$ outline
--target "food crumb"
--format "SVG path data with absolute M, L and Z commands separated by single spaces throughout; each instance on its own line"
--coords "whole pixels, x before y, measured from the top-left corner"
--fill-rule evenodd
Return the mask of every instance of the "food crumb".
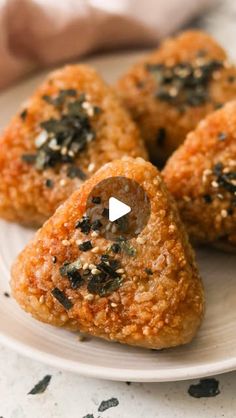
M 103 412 L 108 409 L 114 407 L 118 406 L 119 404 L 119 402 L 117 398 L 109 398 L 111 399 L 102 401 L 98 409 L 99 412 Z
M 47 375 L 35 385 L 28 394 L 33 395 L 37 394 L 41 394 L 44 393 L 48 386 L 51 380 L 52 376 L 51 375 Z
M 214 378 L 208 378 L 204 379 L 200 379 L 200 383 L 191 385 L 190 386 L 188 390 L 189 395 L 195 398 L 209 397 L 213 397 L 218 395 L 219 393 L 220 395 L 219 385 L 219 381 L 218 381 Z

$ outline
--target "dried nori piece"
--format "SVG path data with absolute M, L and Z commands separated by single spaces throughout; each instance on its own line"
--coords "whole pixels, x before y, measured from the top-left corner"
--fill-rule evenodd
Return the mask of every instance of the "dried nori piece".
M 26 119 L 28 112 L 27 108 L 26 110 L 25 108 L 20 114 L 20 116 L 23 121 Z
M 93 196 L 92 199 L 92 203 L 96 204 L 100 204 L 101 202 L 101 197 L 97 196 Z
M 94 221 L 91 225 L 91 229 L 94 231 L 98 231 L 102 226 L 102 224 L 100 220 L 98 219 Z
M 228 135 L 226 134 L 228 133 L 223 132 L 219 132 L 217 136 L 218 140 L 221 141 L 225 141 L 226 140 Z
M 149 268 L 145 268 L 145 271 L 147 275 L 153 275 L 153 271 Z
M 80 220 L 76 222 L 75 227 L 76 229 L 80 229 L 82 233 L 86 234 L 87 235 L 90 231 L 91 227 L 90 220 L 88 216 L 82 216 L 84 217 Z
M 119 289 L 120 285 L 121 287 L 122 280 L 120 276 L 115 277 L 117 278 L 112 278 L 103 274 L 100 274 L 95 276 L 95 275 L 90 277 L 87 288 L 89 292 L 93 294 L 97 294 L 102 297 L 102 296 L 106 296 Z
M 96 265 L 97 269 L 113 278 L 115 278 L 119 276 L 119 274 L 114 270 L 118 268 L 118 266 L 116 262 L 115 265 L 116 266 L 108 265 L 112 263 L 111 262 L 108 264 L 103 261 L 100 263 Z
M 51 292 L 52 294 L 57 300 L 66 310 L 70 310 L 73 306 L 72 302 L 68 299 L 66 295 L 60 289 L 56 287 Z
M 108 208 L 104 208 L 102 212 L 102 216 L 108 219 L 109 219 L 109 209 Z
M 137 250 L 129 243 L 130 242 L 122 238 L 120 240 L 120 244 L 123 251 L 128 255 L 132 257 L 135 257 L 137 252 Z
M 207 194 L 205 194 L 204 196 L 203 194 L 203 198 L 205 202 L 205 203 L 209 204 L 212 203 L 212 199 L 211 195 Z
M 67 275 L 68 279 L 69 279 L 71 284 L 71 288 L 75 290 L 76 289 L 80 287 L 84 282 L 84 280 L 79 271 L 75 269 L 70 271 L 69 271 Z
M 73 163 L 78 156 L 79 152 L 85 149 L 88 143 L 96 137 L 95 133 L 90 122 L 90 117 L 88 111 L 83 106 L 83 102 L 88 103 L 84 94 L 82 94 L 77 98 L 77 91 L 73 89 L 69 89 L 65 90 L 61 90 L 56 97 L 46 95 L 41 98 L 56 107 L 63 105 L 63 108 L 60 108 L 61 113 L 60 118 L 53 117 L 40 123 L 40 127 L 47 132 L 48 136 L 45 142 L 38 148 L 34 157 L 34 161 L 29 160 L 25 161 L 32 164 L 34 163 L 37 170 L 42 170 L 50 167 L 54 167 L 58 164 Z M 70 168 L 68 175 L 72 178 L 78 177 L 83 180 L 85 179 L 85 175 L 80 169 Z M 94 106 L 90 105 L 93 112 L 92 114 L 98 113 Z M 74 100 L 70 101 L 66 100 L 68 96 Z
M 34 154 L 23 154 L 21 157 L 21 158 L 24 162 L 28 164 L 32 164 L 33 165 L 35 163 L 36 159 L 36 155 Z
M 45 186 L 48 188 L 53 188 L 54 184 L 53 180 L 51 179 L 46 179 L 45 182 Z
M 79 245 L 79 249 L 84 252 L 86 252 L 92 249 L 93 248 L 92 244 L 90 240 L 84 242 L 80 244 Z
M 85 173 L 78 167 L 72 165 L 67 168 L 67 176 L 72 179 L 77 178 L 82 179 L 80 180 L 85 180 L 87 177 Z
M 94 418 L 94 415 L 92 414 L 88 414 L 83 417 L 84 418 Z
M 226 190 L 233 194 L 235 194 L 236 192 L 236 186 L 231 180 L 235 181 L 236 179 L 236 171 L 234 172 L 232 171 L 224 173 L 223 170 L 224 167 L 222 163 L 220 162 L 218 162 L 213 168 L 213 173 L 216 175 L 218 184 Z
M 192 63 L 186 62 L 181 62 L 171 67 L 163 64 L 147 64 L 146 67 L 147 71 L 151 73 L 155 79 L 156 83 L 158 87 L 155 95 L 159 100 L 167 102 L 175 106 L 180 106 L 187 105 L 193 107 L 199 106 L 207 102 L 210 98 L 207 88 L 214 72 L 223 68 L 223 62 L 215 59 L 207 59 L 206 56 L 204 60 L 200 65 L 197 61 Z
M 84 282 L 84 280 L 79 271 L 80 268 L 81 270 L 81 264 L 80 259 L 77 260 L 71 263 L 67 262 L 64 263 L 62 267 L 60 267 L 60 273 L 63 277 L 67 277 L 69 279 L 71 286 L 72 289 L 76 289 L 80 287 Z
M 220 395 L 219 385 L 219 381 L 213 378 L 207 378 L 203 379 L 200 379 L 200 383 L 191 385 L 190 386 L 188 390 L 189 395 L 195 398 L 209 397 L 213 397 L 218 395 L 219 393 Z
M 121 249 L 121 246 L 117 243 L 113 243 L 111 246 L 111 251 L 116 254 L 120 253 Z
M 51 380 L 52 376 L 50 375 L 45 375 L 45 377 L 36 384 L 31 390 L 28 394 L 33 395 L 37 394 L 41 394 L 44 393 L 48 386 Z
M 108 409 L 114 407 L 118 406 L 119 404 L 119 402 L 117 398 L 111 398 L 108 400 L 103 400 L 100 405 L 98 409 L 99 412 L 103 412 Z

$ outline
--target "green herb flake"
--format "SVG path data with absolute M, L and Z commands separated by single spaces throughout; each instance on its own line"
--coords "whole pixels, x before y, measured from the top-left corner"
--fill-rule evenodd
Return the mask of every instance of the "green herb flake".
M 48 386 L 51 380 L 52 376 L 51 375 L 47 375 L 35 385 L 28 394 L 33 395 L 40 394 L 44 393 Z
M 127 241 L 123 239 L 120 240 L 121 249 L 128 255 L 132 257 L 135 257 L 137 253 L 137 250 Z

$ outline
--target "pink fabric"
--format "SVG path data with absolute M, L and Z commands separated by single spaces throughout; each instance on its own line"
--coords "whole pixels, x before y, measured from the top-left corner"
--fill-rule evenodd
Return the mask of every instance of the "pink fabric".
M 64 62 L 89 53 L 119 47 L 144 46 L 156 44 L 159 39 L 172 32 L 191 18 L 203 11 L 213 0 L 91 0 L 0 0 L 0 88 L 5 87 L 23 75 L 35 68 L 49 66 L 55 63 Z

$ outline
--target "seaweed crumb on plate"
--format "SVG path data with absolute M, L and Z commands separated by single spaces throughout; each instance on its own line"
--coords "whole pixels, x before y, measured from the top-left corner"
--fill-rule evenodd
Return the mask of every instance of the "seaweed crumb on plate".
M 214 378 L 206 378 L 204 379 L 200 379 L 199 383 L 190 385 L 189 389 L 188 390 L 189 395 L 195 398 L 209 397 L 213 397 L 218 395 L 219 393 L 220 395 L 219 385 L 219 381 L 218 381 Z
M 114 407 L 118 406 L 119 404 L 119 402 L 117 398 L 109 398 L 111 399 L 102 401 L 98 409 L 99 412 L 103 412 L 108 409 Z
M 38 382 L 28 393 L 28 394 L 33 395 L 40 394 L 44 393 L 48 386 L 51 380 L 52 376 L 50 375 L 45 375 L 43 379 Z

